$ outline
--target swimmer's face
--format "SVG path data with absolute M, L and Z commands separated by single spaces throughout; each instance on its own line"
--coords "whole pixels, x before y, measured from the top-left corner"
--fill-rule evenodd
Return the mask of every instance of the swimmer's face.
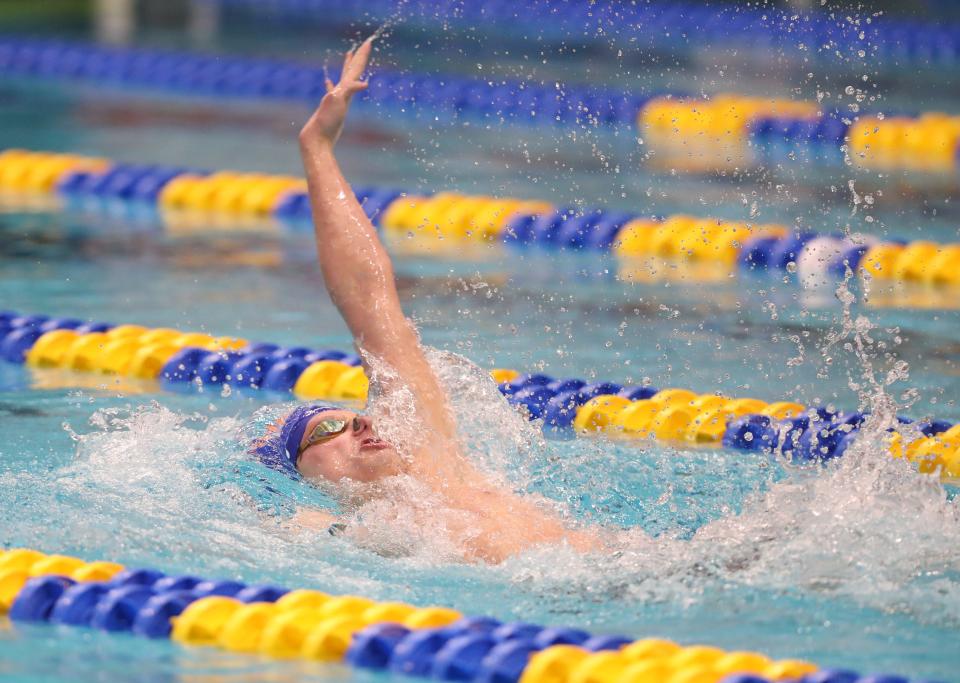
M 374 434 L 371 418 L 349 411 L 330 410 L 320 413 L 312 417 L 307 424 L 300 446 L 301 450 L 296 469 L 307 479 L 324 479 L 335 483 L 346 478 L 360 482 L 371 482 L 401 473 L 403 463 L 395 447 Z M 346 428 L 341 434 L 311 444 L 311 437 L 316 437 L 315 431 L 320 423 L 332 420 L 342 420 L 347 422 Z

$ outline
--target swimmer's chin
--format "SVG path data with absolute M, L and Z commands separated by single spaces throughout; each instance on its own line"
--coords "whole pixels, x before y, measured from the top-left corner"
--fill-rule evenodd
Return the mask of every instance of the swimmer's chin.
M 394 445 L 390 442 L 375 438 L 366 439 L 359 444 L 354 455 L 354 465 L 358 471 L 364 473 L 358 478 L 362 481 L 369 482 L 379 481 L 407 473 L 408 466 Z

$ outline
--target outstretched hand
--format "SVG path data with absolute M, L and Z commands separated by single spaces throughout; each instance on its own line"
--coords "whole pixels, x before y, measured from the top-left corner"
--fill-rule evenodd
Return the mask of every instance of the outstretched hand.
M 346 53 L 339 83 L 334 84 L 328 77 L 325 82 L 327 92 L 314 113 L 301 130 L 300 137 L 301 144 L 311 144 L 322 143 L 332 147 L 340 136 L 353 95 L 369 87 L 367 81 L 360 80 L 368 64 L 374 37 L 370 36 L 356 49 Z

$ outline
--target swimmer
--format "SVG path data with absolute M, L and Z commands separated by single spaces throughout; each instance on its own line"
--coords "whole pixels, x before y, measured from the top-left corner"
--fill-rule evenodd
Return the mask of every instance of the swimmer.
M 368 86 L 362 78 L 372 50 L 372 37 L 346 55 L 339 83 L 326 82 L 327 93 L 298 135 L 307 180 L 321 271 L 330 296 L 347 324 L 364 359 L 364 368 L 370 377 L 372 363 L 390 368 L 389 390 L 402 389 L 412 395 L 412 419 L 418 426 L 418 437 L 407 452 L 380 438 L 371 417 L 332 406 L 302 406 L 293 411 L 261 444 L 258 452 L 275 466 L 293 468 L 306 479 L 344 490 L 378 491 L 376 483 L 402 475 L 413 479 L 432 502 L 405 500 L 419 524 L 435 533 L 445 533 L 464 560 L 497 563 L 539 545 L 565 543 L 581 552 L 600 548 L 598 532 L 573 529 L 558 513 L 503 486 L 463 456 L 458 443 L 455 420 L 440 382 L 427 360 L 414 327 L 401 308 L 390 257 L 340 169 L 334 153 L 353 96 Z M 337 518 L 322 512 L 300 511 L 294 521 L 303 526 L 328 529 Z

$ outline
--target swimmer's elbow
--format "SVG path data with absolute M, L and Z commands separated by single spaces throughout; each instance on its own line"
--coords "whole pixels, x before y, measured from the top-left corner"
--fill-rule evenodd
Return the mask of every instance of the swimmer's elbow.
M 393 302 L 397 297 L 394 271 L 392 261 L 380 244 L 373 245 L 368 249 L 358 250 L 355 245 L 344 245 L 342 249 L 318 249 L 318 260 L 323 277 L 328 290 L 338 305 L 362 305 L 367 309 L 377 310 Z
M 290 530 L 301 531 L 320 531 L 329 530 L 331 526 L 336 523 L 337 519 L 335 515 L 319 510 L 306 509 L 300 508 L 296 512 L 286 525 Z
M 584 554 L 609 550 L 610 546 L 603 534 L 598 532 L 570 531 L 566 537 L 566 541 L 569 546 L 578 552 Z
M 493 565 L 499 565 L 511 558 L 528 551 L 547 546 L 561 546 L 565 545 L 578 553 L 585 554 L 606 550 L 607 546 L 600 538 L 588 533 L 572 531 L 555 535 L 550 534 L 537 538 L 520 540 L 513 538 L 488 538 L 467 548 L 466 559 L 472 562 Z
M 468 562 L 475 564 L 497 565 L 501 564 L 511 557 L 520 553 L 516 548 L 509 552 L 506 548 L 495 543 L 479 543 L 468 545 L 464 550 L 464 559 Z

